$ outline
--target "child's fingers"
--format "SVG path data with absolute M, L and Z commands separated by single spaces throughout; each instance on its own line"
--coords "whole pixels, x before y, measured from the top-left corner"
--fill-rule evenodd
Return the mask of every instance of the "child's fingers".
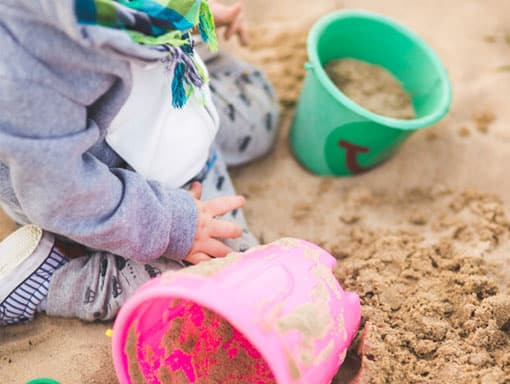
M 242 8 L 241 2 L 240 4 L 239 2 L 231 6 L 230 11 L 230 12 L 228 15 L 228 22 L 230 22 L 230 23 L 235 20 L 239 18 L 237 17 L 241 14 Z
M 233 251 L 232 249 L 220 241 L 215 239 L 210 238 L 204 241 L 200 248 L 202 252 L 213 257 L 224 257 Z
M 236 223 L 223 220 L 214 220 L 211 225 L 210 233 L 211 237 L 222 238 L 237 238 L 241 236 L 242 230 L 241 226 Z
M 225 196 L 227 197 L 222 197 L 211 200 L 204 202 L 212 216 L 221 216 L 229 212 L 240 208 L 245 205 L 246 199 L 242 196 Z
M 230 7 L 228 7 L 222 4 L 215 5 L 211 10 L 213 11 L 216 27 L 220 27 L 224 26 L 231 25 L 233 21 L 237 18 L 242 9 L 241 5 L 242 4 L 238 3 Z
M 199 263 L 212 260 L 212 258 L 204 253 L 200 252 L 197 252 L 185 258 L 185 262 L 186 261 L 193 264 L 199 264 Z
M 228 41 L 231 37 L 234 32 L 234 29 L 236 24 L 236 20 L 232 21 L 227 27 L 224 32 L 224 39 Z
M 225 31 L 224 36 L 225 40 L 229 40 L 232 36 L 232 35 L 238 31 L 240 24 L 241 20 L 241 16 L 237 16 L 230 24 Z
M 240 24 L 238 34 L 241 45 L 246 46 L 250 45 L 249 44 L 249 38 L 248 31 L 246 25 L 246 24 L 243 19 Z
M 197 182 L 193 182 L 190 187 L 189 191 L 195 199 L 199 200 L 201 199 L 202 191 L 202 187 L 201 183 Z

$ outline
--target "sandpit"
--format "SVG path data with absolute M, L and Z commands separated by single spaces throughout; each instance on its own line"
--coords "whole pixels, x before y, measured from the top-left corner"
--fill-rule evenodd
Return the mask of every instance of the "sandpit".
M 510 182 L 507 165 L 510 161 L 510 110 L 508 106 L 510 91 L 510 28 L 510 15 L 506 0 L 476 1 L 434 1 L 410 3 L 404 0 L 377 2 L 366 0 L 335 1 L 321 0 L 315 2 L 254 0 L 247 3 L 249 16 L 256 25 L 252 38 L 252 51 L 234 50 L 263 67 L 275 84 L 282 104 L 281 138 L 270 158 L 234 171 L 235 185 L 248 199 L 246 214 L 254 232 L 265 243 L 286 236 L 301 237 L 321 245 L 337 257 L 338 265 L 335 272 L 345 289 L 358 292 L 362 298 L 363 316 L 361 330 L 348 354 L 346 363 L 333 383 L 507 383 L 510 376 L 510 339 L 508 325 L 510 234 Z M 418 33 L 436 50 L 448 69 L 453 82 L 454 98 L 450 114 L 443 122 L 414 135 L 391 160 L 364 175 L 353 178 L 318 178 L 300 167 L 288 149 L 287 138 L 293 110 L 305 72 L 307 29 L 316 17 L 339 7 L 363 8 L 393 17 Z M 22 383 L 37 377 L 52 377 L 68 384 L 115 383 L 109 340 L 104 333 L 112 324 L 85 324 L 75 320 L 53 319 L 41 316 L 33 324 L 0 330 L 0 377 L 7 383 Z M 1 227 L 3 236 L 14 227 L 4 219 Z

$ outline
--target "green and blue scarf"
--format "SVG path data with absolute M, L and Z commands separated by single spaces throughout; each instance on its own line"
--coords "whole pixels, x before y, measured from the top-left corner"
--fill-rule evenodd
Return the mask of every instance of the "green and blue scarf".
M 123 30 L 136 42 L 141 44 L 161 47 L 169 53 L 164 61 L 168 69 L 174 71 L 174 76 L 172 82 L 172 105 L 177 108 L 182 108 L 195 88 L 200 88 L 207 81 L 205 73 L 194 57 L 193 52 L 193 42 L 190 32 L 194 28 L 198 27 L 202 40 L 207 43 L 211 51 L 217 50 L 218 41 L 215 32 L 214 21 L 207 0 L 75 0 L 75 10 L 79 24 L 96 25 Z

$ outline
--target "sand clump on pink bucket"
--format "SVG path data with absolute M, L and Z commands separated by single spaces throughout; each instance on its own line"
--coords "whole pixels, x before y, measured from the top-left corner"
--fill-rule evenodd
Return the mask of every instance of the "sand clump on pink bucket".
M 321 248 L 302 240 L 283 239 L 268 245 L 254 248 L 242 254 L 237 253 L 176 272 L 169 272 L 149 282 L 139 289 L 121 310 L 114 325 L 113 338 L 113 355 L 117 375 L 121 384 L 216 383 L 243 384 L 324 384 L 329 383 L 343 361 L 348 347 L 358 328 L 360 319 L 360 305 L 358 295 L 343 291 L 331 272 L 336 260 Z

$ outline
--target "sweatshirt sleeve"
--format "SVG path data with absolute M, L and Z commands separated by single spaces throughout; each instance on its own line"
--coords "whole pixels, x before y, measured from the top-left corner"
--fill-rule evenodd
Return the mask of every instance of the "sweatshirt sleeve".
M 4 79 L 0 77 L 0 160 L 9 167 L 11 183 L 23 212 L 34 223 L 45 229 L 90 247 L 106 251 L 142 262 L 149 261 L 162 256 L 181 261 L 189 251 L 195 233 L 197 218 L 196 205 L 191 195 L 183 190 L 166 190 L 158 183 L 145 180 L 137 173 L 123 169 L 111 169 L 88 152 L 100 138 L 100 130 L 94 121 L 87 118 L 87 109 L 48 87 L 29 82 Z

